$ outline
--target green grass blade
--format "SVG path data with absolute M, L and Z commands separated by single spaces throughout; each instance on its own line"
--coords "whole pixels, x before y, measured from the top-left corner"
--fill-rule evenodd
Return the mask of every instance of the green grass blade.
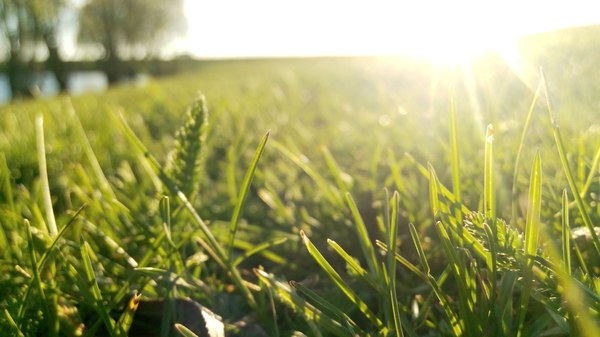
M 237 152 L 236 145 L 232 145 L 227 149 L 227 154 L 226 176 L 227 188 L 231 204 L 237 203 L 238 191 L 236 175 L 236 170 L 238 166 L 237 157 Z
M 189 329 L 183 325 L 179 323 L 175 323 L 175 325 L 174 325 L 179 334 L 184 337 L 198 337 L 196 334 Z
M 171 211 L 170 200 L 168 196 L 162 196 L 160 202 L 160 209 L 163 227 L 167 240 L 171 248 L 176 248 L 176 246 L 172 240 L 171 223 Z
M 171 211 L 170 198 L 167 196 L 163 196 L 160 201 L 160 209 L 162 222 L 163 226 L 163 230 L 167 239 L 168 247 L 167 253 L 169 257 L 166 262 L 168 269 L 172 271 L 174 269 L 178 274 L 183 273 L 185 268 L 183 260 L 179 252 L 178 247 L 173 241 L 172 234 L 171 215 Z M 163 324 L 162 326 L 164 330 L 164 327 L 169 325 Z M 134 268 L 137 267 L 137 263 L 136 265 L 132 265 Z M 189 240 L 189 235 L 188 238 L 181 241 Z M 169 294 L 171 293 L 169 290 Z
M 465 250 L 457 250 L 455 245 L 451 239 L 443 224 L 439 221 L 435 224 L 440 241 L 456 281 L 456 286 L 458 290 L 458 304 L 460 317 L 466 331 L 479 331 L 478 325 L 478 321 L 474 314 L 475 303 L 477 299 L 476 294 L 477 290 L 475 285 L 476 283 L 472 274 L 472 269 L 465 261 L 464 255 L 459 255 Z
M 442 307 L 450 325 L 455 336 L 463 336 L 463 329 L 459 317 L 456 315 L 455 310 L 450 304 L 450 303 L 444 294 L 443 290 L 434 277 L 431 274 L 427 276 L 428 282 L 435 295 L 442 306 Z
M 600 336 L 600 325 L 598 322 L 597 314 L 593 314 L 587 305 L 586 297 L 587 295 L 581 291 L 580 287 L 576 284 L 574 279 L 569 277 L 565 274 L 558 278 L 563 285 L 564 290 L 563 295 L 567 304 L 570 308 L 571 321 L 569 323 L 575 324 L 577 328 L 572 328 L 582 336 L 589 337 L 593 337 Z
M 108 247 L 113 251 L 118 251 L 119 252 L 118 256 L 122 258 L 129 266 L 134 268 L 138 266 L 138 262 L 129 255 L 123 246 L 120 245 L 108 235 L 97 226 L 86 219 L 82 219 L 83 227 L 89 234 L 92 234 L 97 241 L 95 242 L 99 243 L 100 242 Z
M 534 111 L 538 101 L 542 88 L 542 82 L 540 81 L 535 92 L 534 96 L 529 108 L 521 134 L 518 149 L 516 154 L 514 168 L 513 173 L 512 190 L 511 207 L 512 215 L 511 224 L 515 226 L 518 216 L 518 201 L 517 180 L 522 152 L 525 145 L 525 139 L 529 129 Z
M 513 308 L 514 288 L 521 273 L 514 271 L 504 273 L 500 282 L 499 291 L 494 309 L 496 313 L 498 321 L 501 325 L 502 335 L 507 336 L 514 335 L 514 331 L 512 331 L 513 321 Z
M 212 255 L 217 261 L 217 263 L 227 270 L 229 275 L 236 286 L 243 294 L 251 307 L 255 307 L 256 303 L 254 297 L 242 279 L 237 269 L 230 262 L 223 248 L 216 239 L 206 224 L 183 193 L 178 189 L 176 185 L 165 173 L 159 163 L 140 140 L 129 126 L 122 115 L 114 117 L 126 137 L 143 156 L 145 160 L 154 173 L 159 176 L 161 181 L 170 191 L 176 195 L 206 238 L 208 242 L 208 246 L 213 253 Z
M 390 215 L 391 217 L 390 204 L 390 199 L 389 192 L 387 188 L 384 188 L 384 193 L 383 208 L 384 212 L 383 221 L 384 225 L 388 227 L 383 231 L 389 238 L 391 227 L 391 222 Z M 400 193 L 397 191 L 395 191 L 395 193 Z M 389 239 L 387 241 L 389 244 Z
M 425 254 L 423 249 L 415 227 L 413 224 L 409 224 L 409 230 L 418 255 L 421 266 L 423 269 L 425 273 L 425 275 L 429 275 L 431 272 L 431 270 L 429 265 Z
M 286 242 L 291 238 L 286 236 L 284 237 L 275 239 L 258 244 L 254 242 L 243 241 L 241 240 L 236 240 L 235 247 L 243 251 L 234 262 L 233 265 L 236 266 L 244 260 L 253 255 L 260 254 L 264 258 L 278 265 L 282 265 L 288 262 L 288 258 L 277 252 L 268 249 Z
M 531 173 L 529 192 L 529 198 L 526 222 L 525 235 L 525 254 L 527 258 L 527 264 L 523 281 L 522 291 L 519 309 L 519 323 L 517 332 L 517 336 L 522 336 L 524 327 L 526 314 L 531 293 L 531 284 L 532 280 L 531 269 L 533 265 L 534 258 L 537 254 L 538 239 L 541 227 L 540 217 L 541 209 L 542 177 L 541 160 L 539 150 L 536 155 Z
M 267 291 L 269 302 L 270 309 L 273 314 L 272 313 L 273 318 L 273 322 L 274 337 L 281 337 L 279 329 L 278 321 L 277 312 L 274 299 L 273 290 L 272 288 L 268 288 Z
M 344 193 L 349 192 L 350 189 L 347 182 L 343 179 L 347 176 L 339 167 L 333 156 L 327 147 L 323 146 L 322 145 L 321 149 L 327 165 L 335 181 L 338 188 Z
M 121 315 L 116 325 L 116 328 L 119 333 L 119 337 L 127 337 L 130 328 L 133 321 L 134 315 L 136 311 L 140 301 L 141 295 L 140 293 L 135 293 L 128 302 L 126 307 L 124 311 Z
M 399 216 L 398 214 L 400 206 L 400 197 L 397 191 L 395 192 L 392 199 L 392 212 L 389 224 L 389 229 L 388 244 L 389 250 L 387 253 L 387 267 L 389 278 L 389 298 L 396 336 L 399 337 L 403 336 L 402 323 L 401 324 L 400 309 L 398 303 L 396 284 L 396 261 L 395 259 L 398 233 L 398 228 Z
M 42 188 L 44 207 L 46 214 L 46 218 L 48 231 L 51 236 L 55 237 L 58 231 L 53 209 L 47 170 L 45 145 L 43 123 L 43 115 L 38 115 L 36 119 L 36 135 L 38 156 L 39 172 Z
M 407 158 L 411 164 L 415 165 L 417 169 L 425 178 L 430 179 L 430 172 L 428 168 L 417 162 L 413 156 L 408 153 L 405 153 L 405 158 Z M 458 204 L 453 193 L 446 187 L 442 183 L 438 182 L 438 188 L 440 193 L 449 201 L 454 204 Z M 469 213 L 470 211 L 464 204 L 460 204 L 460 209 L 463 214 Z
M 0 153 L 0 182 L 5 198 L 5 202 L 7 202 L 9 206 L 10 212 L 15 213 L 16 211 L 11 183 L 11 178 L 10 169 L 7 164 L 6 157 L 4 153 Z
M 59 240 L 70 226 L 70 225 L 74 223 L 78 216 L 83 210 L 87 206 L 83 205 L 76 212 L 71 219 L 66 225 L 61 228 L 56 237 L 54 237 L 49 247 L 44 252 L 37 263 L 36 268 L 38 272 L 43 269 L 48 258 Z M 30 295 L 33 288 L 33 283 L 38 281 L 35 277 L 29 284 L 21 302 L 18 312 L 18 316 L 19 320 L 23 317 L 25 305 L 28 301 Z
M 55 317 L 53 308 L 49 308 L 49 301 L 47 295 L 46 297 L 45 288 L 41 279 L 40 271 L 37 267 L 38 264 L 35 251 L 33 239 L 31 231 L 31 226 L 28 220 L 25 220 L 25 224 L 27 233 L 28 248 L 28 252 L 32 270 L 33 272 L 33 278 L 32 283 L 34 283 L 39 293 L 39 298 L 42 304 L 41 306 L 46 317 L 45 322 L 47 324 L 48 332 L 52 335 L 56 335 L 56 331 L 54 331 L 52 319 Z M 23 312 L 19 312 L 19 321 L 21 321 L 24 310 Z M 26 303 L 22 302 L 21 306 L 20 311 L 25 307 Z
M 563 190 L 562 199 L 562 260 L 565 267 L 565 271 L 567 275 L 571 275 L 571 261 L 570 234 L 569 211 L 569 204 L 567 192 L 566 190 Z
M 160 188 L 164 182 L 161 182 L 161 177 L 159 177 L 162 169 L 160 164 L 143 143 L 137 136 L 131 127 L 130 127 L 122 113 L 117 113 L 111 110 L 109 110 L 111 117 L 116 125 L 118 126 L 125 137 L 133 146 L 137 150 L 140 155 L 140 159 L 153 182 L 160 192 Z M 174 187 L 175 183 L 169 180 Z M 163 171 L 163 175 L 166 176 L 166 175 Z
M 427 275 L 416 266 L 398 253 L 396 251 L 395 258 L 397 262 L 399 262 L 416 275 L 418 276 L 422 279 L 426 281 L 427 279 Z M 387 255 L 388 248 L 387 244 L 384 243 L 380 241 L 375 242 L 380 249 L 382 249 Z
M 270 132 L 267 132 L 261 140 L 242 183 L 234 210 L 230 225 L 229 234 L 229 257 L 230 261 L 233 261 L 233 254 L 234 244 L 239 218 L 247 196 L 260 158 L 264 150 L 267 141 L 269 137 Z
M 494 303 L 496 294 L 496 290 L 498 274 L 497 255 L 497 243 L 495 240 L 492 230 L 488 224 L 484 222 L 483 227 L 486 234 L 486 237 L 489 243 L 490 250 L 489 259 L 487 262 L 489 267 L 491 265 L 491 274 L 490 278 L 491 292 L 492 295 L 491 300 L 492 302 L 490 307 L 494 307 Z
M 272 143 L 273 147 L 299 167 L 303 171 L 316 183 L 317 187 L 323 191 L 324 195 L 327 199 L 330 202 L 334 205 L 342 207 L 343 201 L 335 187 L 331 184 L 314 168 L 310 164 L 310 160 L 306 157 L 302 155 L 296 155 L 279 142 L 273 141 Z
M 450 132 L 451 154 L 452 180 L 452 191 L 454 195 L 456 204 L 461 204 L 462 201 L 461 196 L 460 173 L 460 163 L 458 143 L 458 136 L 455 104 L 453 94 L 451 94 L 450 101 Z M 462 218 L 460 207 L 457 207 L 457 218 Z
M 369 187 L 372 193 L 376 193 L 378 188 L 377 182 L 378 176 L 379 164 L 381 160 L 383 153 L 384 147 L 381 142 L 377 144 L 370 153 L 370 158 L 369 162 L 370 170 L 369 168 L 371 178 L 366 181 L 367 186 Z
M 335 336 L 348 337 L 356 337 L 355 332 L 344 326 L 315 307 L 290 289 L 289 285 L 276 280 L 273 276 L 259 269 L 254 269 L 255 273 L 264 284 L 274 290 L 274 293 L 279 300 L 300 314 L 309 322 L 315 322 L 320 325 L 323 329 L 331 333 Z M 320 334 L 318 330 L 314 330 L 317 335 Z
M 434 220 L 439 217 L 440 207 L 440 203 L 438 195 L 438 183 L 435 172 L 432 166 L 428 163 L 429 179 L 429 193 L 431 209 Z
M 569 275 L 561 257 L 561 253 L 552 240 L 546 242 L 545 250 L 548 254 L 551 261 L 555 261 L 552 272 L 556 273 L 556 279 L 561 286 L 557 288 L 568 310 L 567 314 L 568 324 L 571 335 L 590 337 L 600 336 L 600 324 L 598 320 L 598 314 L 600 306 L 600 297 L 597 292 L 570 275 Z M 542 228 L 547 236 L 549 235 L 546 228 Z
M 362 250 L 363 255 L 366 261 L 370 271 L 374 275 L 380 275 L 378 264 L 373 246 L 364 222 L 356 204 L 350 193 L 346 193 L 346 200 L 349 207 L 352 213 L 354 219 L 355 225 L 356 231 L 357 229 L 358 240 Z
M 595 229 L 580 193 L 571 170 L 567 157 L 558 122 L 555 116 L 550 102 L 550 98 L 545 78 L 542 71 L 542 80 L 544 84 L 544 90 L 546 98 L 546 102 L 550 120 L 552 125 L 554 138 L 562 165 L 572 194 L 575 199 L 577 205 L 581 216 L 584 223 L 590 232 L 592 239 L 592 243 L 598 256 L 600 257 L 600 239 L 596 233 Z
M 258 254 L 270 248 L 287 242 L 288 238 L 284 237 L 285 238 L 280 238 L 271 240 L 252 247 L 239 256 L 232 264 L 235 268 L 246 259 L 251 256 Z M 286 262 L 282 257 L 279 261 L 282 262 Z
M 487 220 L 492 225 L 492 229 L 495 234 L 495 226 L 496 212 L 494 182 L 493 173 L 494 175 L 493 158 L 493 150 L 494 132 L 493 127 L 490 123 L 487 127 L 485 142 L 484 177 L 484 214 Z
M 172 320 L 174 316 L 175 309 L 175 305 L 173 293 L 174 291 L 173 284 L 178 276 L 173 277 L 175 278 L 169 278 L 168 284 L 166 287 L 166 295 L 164 298 L 164 304 L 163 309 L 161 313 L 160 326 L 160 337 L 169 337 L 169 333 L 171 329 Z
M 96 311 L 104 323 L 110 335 L 116 337 L 120 334 L 116 329 L 114 320 L 111 318 L 109 313 L 103 302 L 102 294 L 99 288 L 89 253 L 91 248 L 87 242 L 82 237 L 81 239 L 80 252 L 83 264 L 83 274 L 84 280 L 83 285 L 87 291 L 91 296 L 91 300 L 93 300 L 93 305 Z
M 210 230 L 187 199 L 183 193 L 178 193 L 178 197 L 183 203 L 185 207 L 192 216 L 195 221 L 200 227 L 201 230 L 208 240 L 211 247 L 229 273 L 232 280 L 238 289 L 242 292 L 248 303 L 252 307 L 256 307 L 256 302 L 253 295 L 245 284 L 238 271 L 231 263 L 226 263 L 227 260 L 223 249 L 211 232 Z
M 565 276 L 572 277 L 571 260 L 570 242 L 571 238 L 570 232 L 569 213 L 569 204 L 568 195 L 566 189 L 564 189 L 562 195 L 561 223 L 562 251 L 562 261 L 564 268 L 564 272 Z M 576 332 L 574 318 L 570 311 L 567 316 L 567 320 L 569 324 L 570 334 L 575 336 Z
M 346 262 L 347 266 L 353 270 L 361 279 L 370 285 L 379 292 L 382 292 L 381 286 L 373 276 L 359 264 L 359 262 L 348 253 L 338 244 L 334 241 L 330 239 L 327 239 L 327 242 L 340 257 Z
M 18 228 L 17 213 L 13 196 L 13 192 L 11 184 L 11 175 L 10 170 L 6 161 L 6 157 L 4 153 L 0 153 L 0 191 L 3 192 L 0 196 L 4 198 L 4 202 L 8 205 L 8 209 L 10 212 L 10 216 L 4 216 L 7 225 L 1 224 L 0 227 L 0 253 L 6 260 L 10 260 L 10 256 L 15 254 L 11 248 L 8 238 L 10 235 L 10 228 Z
M 577 185 L 581 188 L 583 188 L 584 182 L 586 178 L 585 175 L 585 171 L 584 148 L 584 140 L 582 136 L 580 135 L 578 140 L 577 163 Z
M 68 104 L 67 109 L 68 119 L 74 127 L 78 143 L 81 145 L 86 157 L 88 160 L 102 192 L 111 198 L 117 198 L 101 167 L 90 143 L 88 138 L 85 133 L 84 129 L 74 107 L 73 106 L 71 100 L 68 100 Z
M 535 256 L 537 251 L 538 239 L 541 224 L 540 223 L 541 204 L 542 182 L 541 159 L 539 152 L 535 156 L 534 164 L 532 170 L 530 182 L 528 208 L 525 232 L 525 254 L 528 256 Z
M 360 329 L 356 323 L 343 311 L 341 310 L 332 303 L 328 301 L 316 293 L 300 283 L 292 281 L 290 281 L 290 285 L 300 293 L 306 297 L 315 307 L 320 308 L 324 312 L 329 315 L 333 318 L 341 322 L 348 324 L 352 329 L 356 331 L 360 331 Z
M 580 192 L 580 196 L 583 198 L 588 191 L 593 181 L 598 169 L 598 167 L 600 163 L 600 147 L 599 147 L 595 154 L 592 164 L 590 168 L 590 172 L 587 178 L 583 187 Z
M 161 245 L 166 236 L 165 232 L 161 231 L 158 235 L 152 242 L 145 254 L 140 258 L 136 268 L 142 268 L 146 267 L 155 256 Z M 129 290 L 131 287 L 131 283 L 135 277 L 135 273 L 129 273 L 128 277 L 124 280 L 120 286 L 119 290 L 114 294 L 107 306 L 113 308 L 121 302 L 129 292 Z
M 163 229 L 166 237 L 169 244 L 169 248 L 171 253 L 175 250 L 177 250 L 177 247 L 173 241 L 173 238 L 171 234 L 171 204 L 170 200 L 168 196 L 164 195 L 160 200 L 160 216 L 162 220 Z
M 12 331 L 11 330 L 11 335 L 17 336 L 20 337 L 25 337 L 25 336 L 16 323 L 6 308 L 5 309 L 4 307 L 2 312 L 4 316 L 4 321 L 9 324 L 8 325 Z
M 47 260 L 51 252 L 53 251 L 59 240 L 64 234 L 69 227 L 74 223 L 78 216 L 87 206 L 84 204 L 76 211 L 67 224 L 64 225 L 53 239 L 49 247 L 44 252 L 40 258 L 38 265 L 38 269 L 40 270 L 44 267 Z
M 422 267 L 425 271 L 425 280 L 431 287 L 443 308 L 445 313 L 456 336 L 460 336 L 462 333 L 462 328 L 458 317 L 455 313 L 455 311 L 450 304 L 439 284 L 431 274 L 431 270 L 430 268 L 415 227 L 411 224 L 409 224 L 409 230 L 419 258 Z
M 442 306 L 444 313 L 447 317 L 455 336 L 463 336 L 463 331 L 460 321 L 450 303 L 444 294 L 444 293 L 439 284 L 431 274 L 428 273 L 427 280 L 438 300 Z
M 429 192 L 431 208 L 435 216 L 441 216 L 440 209 L 442 205 L 440 201 L 440 193 L 451 202 L 454 203 L 453 198 L 454 197 L 439 181 L 432 166 L 428 165 L 426 178 L 429 180 Z M 460 238 L 470 244 L 473 250 L 476 254 L 484 259 L 489 260 L 489 254 L 480 242 L 474 238 L 472 234 L 467 231 L 464 231 L 462 227 L 462 219 L 457 219 L 458 221 L 454 224 L 450 223 L 449 228 L 459 235 Z M 467 213 L 470 211 L 463 207 L 462 212 Z
M 364 315 L 368 319 L 377 327 L 382 327 L 382 321 L 370 310 L 366 304 L 332 267 L 308 238 L 302 230 L 300 234 L 303 241 L 309 253 L 318 264 L 326 273 L 329 277 L 351 302 L 355 304 L 356 306 Z
M 390 150 L 388 153 L 388 162 L 390 166 L 390 173 L 393 178 L 395 184 L 396 190 L 403 195 L 406 195 L 407 191 L 406 185 L 402 176 L 401 171 L 401 165 L 395 157 L 394 153 Z

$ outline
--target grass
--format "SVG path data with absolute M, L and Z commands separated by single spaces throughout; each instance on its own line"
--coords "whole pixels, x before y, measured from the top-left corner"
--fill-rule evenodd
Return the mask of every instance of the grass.
M 593 101 L 573 100 L 549 86 L 555 67 L 531 86 L 492 56 L 472 64 L 472 77 L 415 60 L 387 58 L 268 60 L 209 62 L 196 73 L 160 80 L 143 88 L 119 87 L 100 95 L 17 102 L 0 109 L 0 257 L 0 325 L 12 335 L 91 336 L 144 335 L 142 326 L 157 336 L 207 334 L 193 329 L 193 321 L 177 321 L 178 299 L 189 298 L 222 317 L 227 335 L 249 335 L 239 322 L 272 336 L 501 336 L 598 335 L 600 304 L 600 245 L 594 224 L 600 223 L 598 155 L 600 130 L 594 123 L 583 124 L 568 117 L 576 107 L 581 120 L 594 120 Z M 153 316 L 143 316 L 150 310 L 160 310 Z M 573 234 L 582 228 L 587 235 Z

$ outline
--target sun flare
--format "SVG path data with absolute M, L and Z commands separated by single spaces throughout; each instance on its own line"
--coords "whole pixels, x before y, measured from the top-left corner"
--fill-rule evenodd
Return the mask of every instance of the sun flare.
M 407 45 L 402 48 L 406 53 L 425 58 L 437 64 L 446 65 L 469 63 L 473 58 L 488 52 L 504 53 L 503 49 L 510 48 L 516 36 L 504 25 L 497 24 L 496 20 L 491 20 L 485 11 L 480 10 L 476 16 L 467 8 L 457 8 L 441 4 L 442 8 L 427 12 L 419 19 L 415 19 L 412 23 L 413 30 L 411 39 L 407 41 Z
M 565 17 L 565 9 L 556 5 L 544 7 L 549 11 L 543 16 L 527 14 L 539 11 L 539 4 L 512 0 L 501 2 L 486 2 L 470 0 L 442 1 L 438 0 L 402 1 L 373 0 L 369 2 L 333 0 L 329 1 L 309 0 L 298 3 L 274 0 L 258 0 L 251 2 L 228 0 L 208 4 L 193 0 L 186 0 L 186 13 L 189 23 L 189 30 L 186 38 L 180 41 L 177 48 L 196 56 L 212 58 L 249 57 L 398 55 L 410 55 L 427 59 L 437 64 L 464 64 L 481 54 L 491 51 L 507 54 L 503 49 L 517 38 L 535 32 L 545 31 L 577 22 L 594 22 L 591 17 L 586 19 L 583 11 Z M 587 8 L 577 5 L 572 8 Z
M 455 32 L 450 31 L 448 32 L 442 32 L 438 35 L 433 34 L 429 35 L 430 32 L 426 32 L 429 36 L 420 43 L 416 43 L 411 49 L 406 52 L 415 56 L 427 59 L 438 65 L 457 65 L 469 63 L 475 58 L 485 53 L 500 50 L 505 42 L 496 41 L 466 34 L 457 31 Z

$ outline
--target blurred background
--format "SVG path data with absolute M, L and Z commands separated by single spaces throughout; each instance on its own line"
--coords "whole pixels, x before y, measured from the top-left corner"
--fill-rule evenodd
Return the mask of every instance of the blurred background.
M 148 76 L 162 76 L 190 69 L 213 59 L 336 56 L 399 56 L 423 59 L 438 65 L 452 65 L 465 63 L 484 54 L 495 53 L 513 68 L 518 68 L 525 55 L 536 67 L 543 62 L 531 58 L 544 58 L 549 53 L 576 53 L 580 38 L 587 38 L 585 55 L 599 30 L 592 26 L 600 22 L 600 12 L 593 1 L 467 1 L 289 1 L 261 0 L 254 1 L 145 0 L 0 0 L 0 104 L 8 102 L 11 98 L 53 96 L 62 92 L 76 94 L 92 91 L 102 91 L 115 82 L 143 85 Z M 588 31 L 552 36 L 552 42 L 537 38 L 534 43 L 526 39 L 543 32 L 588 25 Z M 563 50 L 563 44 L 575 45 Z

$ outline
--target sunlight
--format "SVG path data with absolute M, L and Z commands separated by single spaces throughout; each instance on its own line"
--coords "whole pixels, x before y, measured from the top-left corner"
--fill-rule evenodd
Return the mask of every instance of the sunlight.
M 185 7 L 189 29 L 186 37 L 175 43 L 174 48 L 195 56 L 213 58 L 248 57 L 399 55 L 407 55 L 421 57 L 442 65 L 467 63 L 478 55 L 491 51 L 506 53 L 500 49 L 516 38 L 531 33 L 597 21 L 587 6 L 579 0 L 575 0 L 578 4 L 566 8 L 555 2 L 541 1 L 526 2 L 511 0 L 500 2 L 486 2 L 470 0 L 441 1 L 437 0 L 407 1 L 390 1 L 378 0 L 349 2 L 338 0 L 325 1 L 306 0 L 301 3 L 276 0 L 258 0 L 250 2 L 229 0 L 208 3 L 192 0 L 186 0 Z M 535 15 L 542 4 L 545 10 L 544 15 Z M 588 9 L 570 13 L 576 8 Z
M 412 24 L 414 30 L 410 45 L 405 46 L 405 51 L 416 56 L 425 58 L 439 65 L 462 65 L 470 63 L 474 58 L 488 52 L 496 52 L 501 53 L 505 46 L 512 45 L 515 35 L 505 24 L 499 24 L 498 20 L 492 16 L 491 9 L 479 6 L 475 3 L 464 2 L 438 3 L 434 11 L 425 9 L 416 12 L 423 16 L 415 20 Z
M 443 66 L 460 65 L 468 64 L 476 57 L 488 52 L 497 50 L 492 41 L 477 38 L 457 32 L 453 32 L 454 28 L 444 32 L 439 32 L 439 35 L 431 36 L 419 43 L 417 43 L 410 49 L 405 51 L 408 54 L 429 60 L 435 64 Z M 429 31 L 422 34 L 430 33 Z

